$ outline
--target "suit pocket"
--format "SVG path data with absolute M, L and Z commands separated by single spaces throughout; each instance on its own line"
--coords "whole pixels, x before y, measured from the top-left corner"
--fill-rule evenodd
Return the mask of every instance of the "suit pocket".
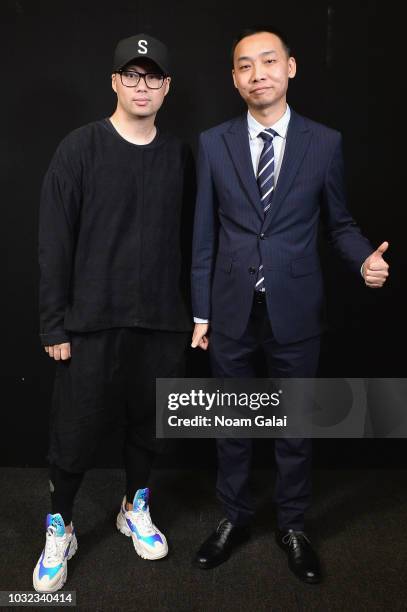
M 319 257 L 316 255 L 311 255 L 309 256 L 294 260 L 291 263 L 291 275 L 294 277 L 299 277 L 308 275 L 319 271 L 320 267 Z
M 216 260 L 215 268 L 223 271 L 227 273 L 230 273 L 232 269 L 233 264 L 233 260 L 232 256 L 228 253 L 226 253 L 218 252 Z

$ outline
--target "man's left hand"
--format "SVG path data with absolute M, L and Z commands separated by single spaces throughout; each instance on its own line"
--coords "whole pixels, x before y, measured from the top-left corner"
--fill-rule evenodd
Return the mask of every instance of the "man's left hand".
M 389 243 L 385 241 L 367 258 L 363 264 L 362 271 L 363 277 L 367 286 L 371 288 L 379 288 L 383 286 L 389 274 L 389 265 L 383 258 L 383 253 L 389 248 Z

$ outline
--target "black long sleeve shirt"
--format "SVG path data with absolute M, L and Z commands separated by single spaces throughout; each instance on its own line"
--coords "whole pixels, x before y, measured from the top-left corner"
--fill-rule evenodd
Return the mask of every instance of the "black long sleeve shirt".
M 41 197 L 39 231 L 40 295 L 40 335 L 43 346 L 69 341 L 71 331 L 89 331 L 117 327 L 137 326 L 162 330 L 189 331 L 192 327 L 189 285 L 190 259 L 195 183 L 194 163 L 189 147 L 174 137 L 159 133 L 149 145 L 135 145 L 122 138 L 108 118 L 88 124 L 70 133 L 59 145 L 44 179 Z

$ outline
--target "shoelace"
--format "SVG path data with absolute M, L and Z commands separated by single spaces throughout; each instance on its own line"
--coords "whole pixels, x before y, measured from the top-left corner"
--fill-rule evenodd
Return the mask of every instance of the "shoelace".
M 223 519 L 219 524 L 217 528 L 217 531 L 219 535 L 223 536 L 225 532 L 226 532 L 230 529 L 230 525 L 226 519 Z
M 47 529 L 46 539 L 46 543 L 44 555 L 44 559 L 48 564 L 55 563 L 60 561 L 61 552 L 60 547 L 58 544 L 57 537 L 55 533 L 56 529 L 53 525 L 49 525 Z M 65 538 L 58 538 L 60 540 L 65 544 L 66 541 Z
M 309 544 L 311 542 L 304 532 L 300 531 L 293 531 L 288 533 L 282 538 L 282 542 L 289 545 L 289 546 L 293 545 L 295 547 L 294 548 L 298 546 L 298 542 L 301 538 L 306 540 Z
M 145 530 L 147 535 L 154 533 L 155 533 L 156 530 L 154 529 L 149 511 L 138 511 L 133 513 L 136 515 L 136 520 L 141 523 Z

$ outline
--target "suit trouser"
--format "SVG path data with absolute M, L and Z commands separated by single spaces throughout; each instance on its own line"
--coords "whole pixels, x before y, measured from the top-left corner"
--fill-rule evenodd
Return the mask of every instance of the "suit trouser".
M 137 488 L 145 487 L 153 459 L 157 451 L 161 451 L 161 443 L 155 438 L 155 377 L 179 377 L 184 375 L 186 350 L 190 333 L 122 327 L 83 333 L 72 333 L 71 338 L 71 359 L 57 362 L 50 418 L 50 443 L 47 457 L 51 467 L 50 473 L 55 489 L 52 498 L 54 512 L 63 508 L 69 520 L 72 513 L 73 498 L 77 491 L 84 471 L 92 467 L 98 452 L 109 443 L 110 434 L 121 425 L 124 433 L 124 463 L 126 474 L 126 494 L 131 501 Z
M 266 358 L 269 377 L 292 378 L 314 378 L 317 372 L 320 346 L 320 335 L 296 343 L 281 345 L 275 340 L 270 323 L 265 302 L 259 304 L 255 297 L 247 329 L 242 337 L 235 340 L 213 331 L 210 340 L 210 353 L 213 376 L 221 378 L 231 377 L 252 378 L 256 376 L 252 362 L 254 353 L 257 349 L 262 348 Z M 304 514 L 311 502 L 311 482 L 312 440 L 299 438 L 275 438 L 274 444 L 277 475 L 274 494 L 279 529 L 304 530 Z M 239 439 L 217 439 L 218 464 L 217 495 L 223 506 L 226 515 L 231 522 L 238 525 L 248 524 L 254 513 L 254 506 L 249 486 L 250 467 L 253 441 L 249 438 Z

